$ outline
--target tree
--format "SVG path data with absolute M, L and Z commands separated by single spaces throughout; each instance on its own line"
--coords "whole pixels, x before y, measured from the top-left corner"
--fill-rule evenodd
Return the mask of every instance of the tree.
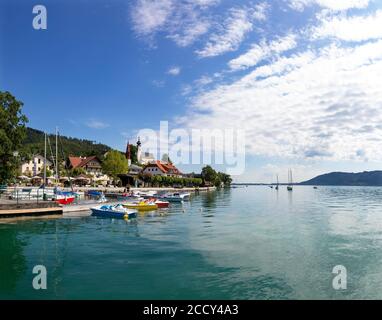
M 53 172 L 47 168 L 46 171 L 46 177 L 51 177 L 53 174 Z
M 232 182 L 232 179 L 230 175 L 220 172 L 218 174 L 220 180 L 224 185 L 225 186 L 230 186 Z
M 111 177 L 115 180 L 119 179 L 118 178 L 118 174 L 124 174 L 128 172 L 128 162 L 124 155 L 122 154 L 118 151 L 113 150 L 113 151 L 108 152 L 102 164 L 102 168 L 104 173 L 105 173 Z
M 78 167 L 79 168 L 75 168 L 71 169 L 70 174 L 72 177 L 76 177 L 82 174 L 83 175 L 87 174 L 86 173 L 86 170 L 84 168 Z
M 217 174 L 214 181 L 213 182 L 215 187 L 220 188 L 222 184 L 222 182 L 221 178 L 219 174 Z
M 211 166 L 207 165 L 202 170 L 202 174 L 201 172 L 202 177 L 205 182 L 215 183 L 216 178 L 217 174 L 216 172 Z
M 137 150 L 138 152 L 137 146 L 135 145 L 130 145 L 131 147 L 130 151 L 131 153 L 131 162 L 136 165 L 138 165 Z
M 23 103 L 19 101 L 9 92 L 0 92 L 0 183 L 4 184 L 9 182 L 16 176 L 18 167 L 20 166 L 20 161 L 19 152 L 22 147 L 26 134 L 26 128 L 25 126 L 28 121 L 27 117 L 21 113 Z

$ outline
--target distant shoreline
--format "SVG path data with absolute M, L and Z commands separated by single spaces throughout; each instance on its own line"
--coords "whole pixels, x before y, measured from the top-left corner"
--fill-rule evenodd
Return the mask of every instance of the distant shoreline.
M 298 183 L 294 183 L 289 185 L 298 186 L 315 186 L 320 187 L 318 186 L 325 187 L 374 187 L 382 187 L 382 184 L 378 185 L 374 185 L 370 184 L 371 185 L 355 184 L 317 184 Z M 230 185 L 235 186 L 275 186 L 278 184 L 274 183 L 270 184 L 260 183 L 233 183 Z M 279 186 L 286 186 L 290 184 L 284 183 L 279 183 Z

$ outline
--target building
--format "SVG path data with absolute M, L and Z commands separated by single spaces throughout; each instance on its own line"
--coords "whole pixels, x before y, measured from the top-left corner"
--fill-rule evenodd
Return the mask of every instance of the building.
M 90 175 L 97 176 L 103 176 L 101 162 L 98 158 L 97 156 L 83 157 L 79 157 L 69 156 L 69 168 L 71 169 L 80 168 L 84 169 L 85 173 Z
M 142 171 L 143 174 L 157 175 L 166 176 L 178 177 L 182 177 L 182 174 L 179 169 L 176 168 L 172 163 L 156 160 L 145 165 L 145 166 Z
M 132 164 L 129 166 L 129 170 L 127 174 L 119 174 L 118 176 L 121 180 L 123 186 L 130 186 L 137 187 L 142 183 L 139 178 L 139 174 L 141 173 L 142 169 L 142 167 Z
M 149 163 L 156 161 L 154 155 L 148 152 L 143 152 L 142 154 L 141 142 L 139 137 L 138 136 L 137 147 L 137 155 L 138 163 L 143 165 L 147 165 Z
M 43 156 L 39 155 L 34 155 L 30 161 L 26 162 L 21 165 L 21 173 L 22 175 L 35 176 L 40 174 L 44 172 L 44 165 L 45 159 Z M 51 171 L 52 169 L 52 162 L 46 159 L 46 164 L 47 170 Z

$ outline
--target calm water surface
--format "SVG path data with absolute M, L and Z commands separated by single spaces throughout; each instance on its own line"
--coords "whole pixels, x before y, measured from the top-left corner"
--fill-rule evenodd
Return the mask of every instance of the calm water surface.
M 58 219 L 42 219 L 0 224 L 0 298 L 36 299 L 321 299 L 382 298 L 382 188 L 338 187 L 321 187 L 315 191 L 312 187 L 295 187 L 294 191 L 288 193 L 284 186 L 278 191 L 262 186 L 205 193 L 194 197 L 190 203 L 175 204 L 167 212 L 142 214 L 134 221 L 99 219 L 92 217 L 66 217 Z M 348 290 L 336 292 L 332 287 L 332 270 L 335 265 L 345 265 L 348 273 Z M 48 271 L 48 289 L 36 291 L 32 289 L 33 267 L 40 264 L 45 265 Z

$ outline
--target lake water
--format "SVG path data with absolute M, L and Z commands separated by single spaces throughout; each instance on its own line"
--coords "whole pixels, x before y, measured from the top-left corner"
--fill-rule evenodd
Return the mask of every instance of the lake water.
M 92 217 L 65 217 L 57 219 L 42 219 L 0 224 L 0 298 L 33 299 L 349 299 L 382 299 L 382 188 L 356 187 L 320 187 L 316 190 L 311 187 L 295 187 L 293 192 L 287 192 L 284 186 L 278 191 L 261 185 L 201 194 L 193 197 L 191 203 L 174 204 L 170 210 L 157 213 L 146 213 L 131 221 L 100 219 Z M 45 265 L 48 273 L 48 289 L 36 291 L 32 287 L 32 270 L 35 265 Z M 337 265 L 344 265 L 347 270 L 347 290 L 335 291 L 332 286 L 332 268 Z

